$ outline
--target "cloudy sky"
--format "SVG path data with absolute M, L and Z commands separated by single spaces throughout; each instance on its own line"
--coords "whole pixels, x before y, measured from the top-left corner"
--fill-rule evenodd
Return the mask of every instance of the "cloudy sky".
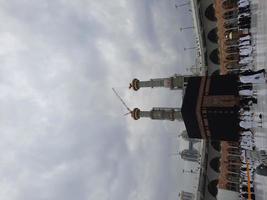
M 187 145 L 177 139 L 177 135 L 183 130 L 183 124 L 178 122 L 164 122 L 145 120 L 134 121 L 128 117 L 121 116 L 127 111 L 113 94 L 110 87 L 115 87 L 131 108 L 138 107 L 148 111 L 154 106 L 181 106 L 180 92 L 161 89 L 144 89 L 137 92 L 130 91 L 126 88 L 133 77 L 145 80 L 155 77 L 167 77 L 176 73 L 186 73 L 186 68 L 193 63 L 194 54 L 183 50 L 184 47 L 194 46 L 193 35 L 190 31 L 179 32 L 179 27 L 191 25 L 192 19 L 187 7 L 177 10 L 173 5 L 183 1 L 165 0 L 5 0 L 0 0 L 0 108 L 1 112 L 0 117 L 0 199 L 5 200 L 119 200 L 149 200 L 176 199 L 180 189 L 184 189 L 184 183 L 189 182 L 180 171 L 189 165 L 169 154 L 182 150 Z

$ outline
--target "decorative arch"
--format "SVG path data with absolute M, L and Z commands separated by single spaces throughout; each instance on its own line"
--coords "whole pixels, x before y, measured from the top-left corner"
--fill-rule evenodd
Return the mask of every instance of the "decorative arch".
M 205 12 L 205 16 L 211 21 L 217 21 L 217 19 L 215 15 L 214 3 L 213 5 L 213 3 L 211 4 L 206 8 Z
M 215 150 L 220 152 L 221 150 L 221 142 L 219 141 L 211 141 L 211 145 Z M 213 76 L 216 75 L 214 76 L 220 75 L 220 70 L 219 69 L 215 71 L 214 71 L 211 76 Z
M 219 51 L 217 47 L 216 49 L 215 49 L 211 52 L 209 57 L 211 61 L 215 64 L 218 64 L 219 66 L 220 62 L 219 55 Z
M 210 162 L 210 166 L 215 172 L 219 173 L 220 171 L 220 158 L 218 157 L 213 158 Z
M 217 27 L 213 29 L 212 29 L 208 34 L 207 36 L 210 41 L 214 43 L 217 43 L 218 41 L 218 37 L 217 33 L 218 31 Z
M 214 180 L 210 182 L 209 182 L 208 186 L 208 190 L 210 194 L 214 197 L 216 197 L 218 192 L 217 186 L 218 184 L 218 179 L 216 179 Z

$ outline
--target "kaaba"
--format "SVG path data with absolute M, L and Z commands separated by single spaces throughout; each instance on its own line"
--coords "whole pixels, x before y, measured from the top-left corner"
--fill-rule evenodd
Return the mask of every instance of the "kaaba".
M 188 136 L 191 138 L 197 138 L 214 140 L 233 141 L 237 141 L 239 138 L 239 133 L 240 129 L 239 124 L 239 109 L 240 99 L 238 91 L 239 82 L 237 75 L 218 75 L 214 76 L 190 77 L 188 80 L 187 86 L 184 93 L 183 102 L 181 110 L 183 119 L 187 130 Z

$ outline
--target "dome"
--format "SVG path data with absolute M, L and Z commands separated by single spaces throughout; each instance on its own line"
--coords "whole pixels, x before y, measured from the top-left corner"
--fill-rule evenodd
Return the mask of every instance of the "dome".
M 132 88 L 134 89 L 132 90 L 138 91 L 136 90 L 140 89 L 139 83 L 140 81 L 139 80 L 135 78 L 135 79 L 132 80 L 132 83 L 130 83 L 129 89 Z
M 136 108 L 134 108 L 132 112 L 131 110 L 131 115 L 134 120 L 136 120 L 140 119 L 140 109 Z

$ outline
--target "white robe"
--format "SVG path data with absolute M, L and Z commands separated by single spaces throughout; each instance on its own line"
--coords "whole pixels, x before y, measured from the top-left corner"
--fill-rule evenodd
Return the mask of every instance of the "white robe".
M 265 73 L 262 72 L 262 73 L 252 75 L 244 76 L 241 75 L 239 78 L 240 78 L 240 82 L 245 83 L 253 83 L 251 84 L 265 83 L 266 79 L 265 78 Z
M 252 137 L 253 136 L 252 132 L 248 131 L 243 131 L 245 132 L 241 132 L 241 136 L 244 137 Z
M 250 45 L 250 41 L 244 40 L 243 41 L 241 40 L 240 39 L 239 44 L 240 48 L 242 46 L 249 46 Z
M 238 7 L 242 8 L 243 7 L 249 6 L 249 2 L 247 1 L 239 1 L 238 3 Z
M 258 123 L 253 121 L 240 121 L 239 124 L 239 126 L 245 129 L 256 128 L 258 127 Z
M 254 59 L 250 56 L 248 57 L 242 58 L 239 62 L 239 64 L 248 64 L 252 62 L 253 60 Z
M 246 45 L 248 46 L 242 46 L 238 48 L 241 50 L 245 50 L 245 49 L 250 51 L 254 50 L 253 49 L 251 45 Z
M 248 56 L 252 54 L 252 47 L 251 49 L 249 48 L 243 48 L 239 50 L 240 55 L 243 56 Z
M 245 90 L 240 90 L 239 93 L 239 95 L 244 96 L 252 96 L 253 94 L 253 90 L 243 89 Z
M 245 111 L 239 114 L 242 116 L 252 116 L 254 114 L 250 111 Z
M 244 121 L 252 121 L 253 119 L 253 117 L 251 116 L 240 116 L 240 119 Z

